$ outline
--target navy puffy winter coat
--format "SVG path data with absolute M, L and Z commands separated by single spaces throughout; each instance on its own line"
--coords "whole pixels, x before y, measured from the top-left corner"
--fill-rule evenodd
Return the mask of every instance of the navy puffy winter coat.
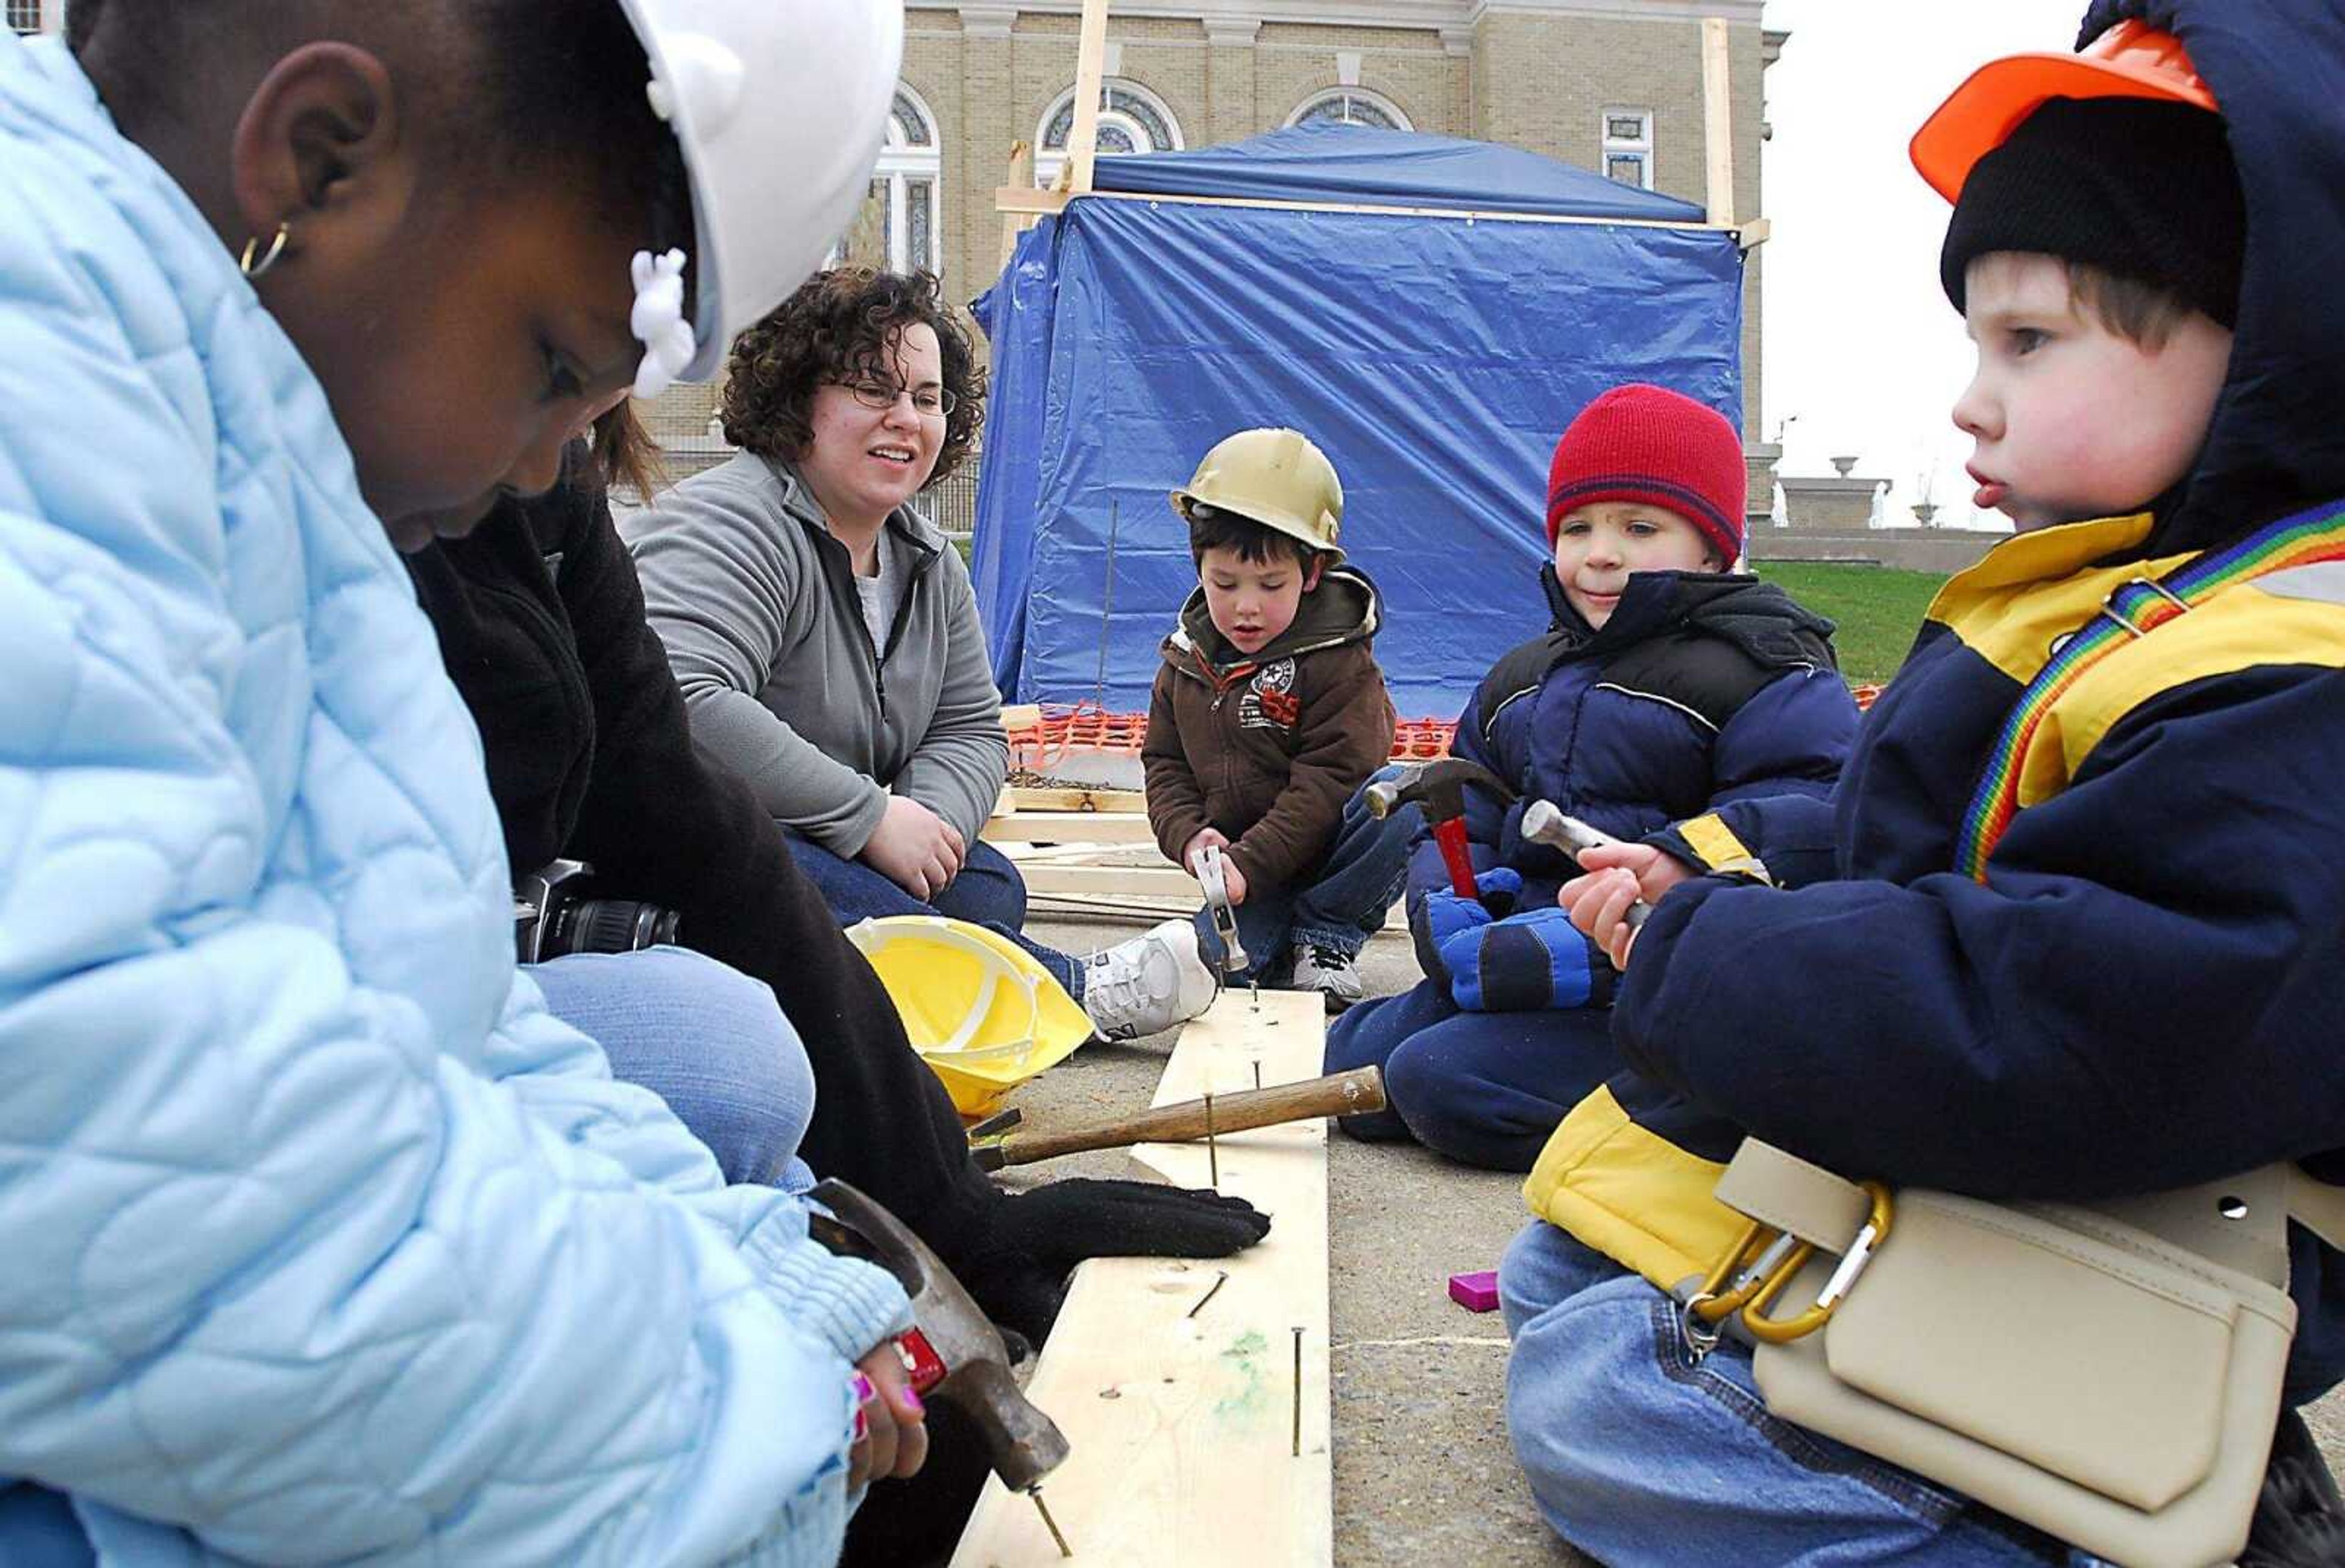
M 1519 818 L 1529 800 L 1545 799 L 1615 837 L 1638 841 L 1726 802 L 1788 793 L 1828 796 L 1858 723 L 1858 710 L 1834 663 L 1830 622 L 1804 610 L 1779 589 L 1743 574 L 1638 572 L 1601 631 L 1592 631 L 1565 598 L 1549 567 L 1539 574 L 1553 616 L 1549 630 L 1499 660 L 1460 716 L 1452 754 L 1483 764 L 1522 794 L 1504 807 L 1478 789 L 1467 790 L 1468 830 L 1477 870 L 1508 865 L 1524 875 L 1523 909 L 1551 904 L 1561 883 L 1577 872 L 1560 853 L 1520 839 Z M 1448 875 L 1429 836 L 1421 835 L 1412 861 L 1407 905 L 1421 959 L 1434 974 L 1421 913 L 1426 893 L 1448 887 Z

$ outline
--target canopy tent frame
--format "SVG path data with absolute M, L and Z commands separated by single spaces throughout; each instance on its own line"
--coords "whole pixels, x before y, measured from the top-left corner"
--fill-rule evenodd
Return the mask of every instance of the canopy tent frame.
M 1084 0 L 1081 21 L 1074 119 L 1069 136 L 1067 173 L 1059 185 L 1044 191 L 1015 177 L 1017 149 L 1013 149 L 1013 181 L 995 190 L 995 209 L 1005 217 L 1001 264 L 1007 267 L 1019 235 L 1042 217 L 1060 215 L 1076 199 L 1244 207 L 1305 212 L 1372 214 L 1483 221 L 1660 228 L 1731 232 L 1746 253 L 1768 240 L 1772 226 L 1763 216 L 1739 220 L 1734 214 L 1734 175 L 1728 24 L 1722 17 L 1703 18 L 1700 42 L 1704 99 L 1705 217 L 1700 221 L 1525 213 L 1371 204 L 1291 201 L 1270 198 L 1212 197 L 1182 193 L 1101 191 L 1096 188 L 1097 134 L 1104 70 L 1109 0 Z

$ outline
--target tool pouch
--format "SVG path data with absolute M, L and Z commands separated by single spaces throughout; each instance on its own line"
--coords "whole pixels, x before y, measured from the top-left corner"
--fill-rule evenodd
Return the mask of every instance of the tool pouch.
M 2297 1310 L 2287 1293 L 2286 1224 L 2294 1199 L 2325 1209 L 2338 1199 L 2290 1167 L 2274 1167 L 2222 1183 L 2100 1208 L 1993 1203 L 1918 1189 L 1896 1194 L 1894 1224 L 1819 1330 L 1786 1342 L 1755 1344 L 1754 1376 L 1769 1409 L 1782 1418 L 1919 1473 L 2127 1568 L 2200 1568 L 2228 1561 L 2244 1544 L 2268 1455 Z M 1751 1139 L 1719 1184 L 1721 1201 L 1818 1245 L 1819 1252 L 1782 1294 L 1795 1304 L 1818 1298 L 1868 1204 L 1850 1183 Z

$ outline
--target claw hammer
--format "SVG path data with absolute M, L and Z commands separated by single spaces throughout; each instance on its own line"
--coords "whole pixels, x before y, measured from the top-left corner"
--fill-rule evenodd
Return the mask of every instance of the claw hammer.
M 1233 905 L 1228 893 L 1225 859 L 1220 847 L 1208 844 L 1196 854 L 1193 871 L 1200 885 L 1213 926 L 1224 949 L 1221 966 L 1226 974 L 1238 975 L 1251 966 L 1251 960 L 1242 943 Z
M 1041 1482 L 1066 1458 L 1070 1445 L 1055 1423 L 1026 1398 L 1012 1378 L 1008 1352 L 1000 1332 L 934 1253 L 888 1210 L 848 1183 L 832 1179 L 816 1185 L 808 1197 L 821 1207 L 808 1217 L 813 1237 L 833 1252 L 874 1262 L 895 1276 L 911 1299 L 914 1326 L 898 1340 L 915 1390 L 924 1395 L 930 1390 L 965 1411 L 980 1431 L 992 1468 L 1010 1490 L 1036 1496 Z
M 1418 804 L 1449 874 L 1453 892 L 1462 898 L 1476 899 L 1478 895 L 1468 845 L 1463 789 L 1469 784 L 1486 791 L 1502 805 L 1512 804 L 1518 792 L 1487 769 L 1461 758 L 1442 758 L 1411 768 L 1403 778 L 1373 782 L 1364 792 L 1364 803 L 1371 816 L 1383 820 L 1405 804 Z

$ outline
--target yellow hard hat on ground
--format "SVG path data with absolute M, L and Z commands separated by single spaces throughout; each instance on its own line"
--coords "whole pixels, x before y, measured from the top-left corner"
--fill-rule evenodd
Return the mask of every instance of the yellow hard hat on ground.
M 873 966 L 903 1020 L 910 1043 L 946 1085 L 957 1109 L 969 1118 L 986 1116 L 1010 1089 L 1067 1057 L 1093 1035 L 1092 1020 L 1037 960 L 1005 936 L 981 926 L 941 916 L 912 916 L 863 920 L 847 929 L 848 937 Z
M 1204 456 L 1188 487 L 1170 492 L 1172 506 L 1186 520 L 1193 521 L 1193 507 L 1210 506 L 1253 521 L 1340 561 L 1343 555 L 1338 541 L 1344 502 L 1341 482 L 1332 463 L 1310 439 L 1290 429 L 1253 429 L 1224 438 Z

